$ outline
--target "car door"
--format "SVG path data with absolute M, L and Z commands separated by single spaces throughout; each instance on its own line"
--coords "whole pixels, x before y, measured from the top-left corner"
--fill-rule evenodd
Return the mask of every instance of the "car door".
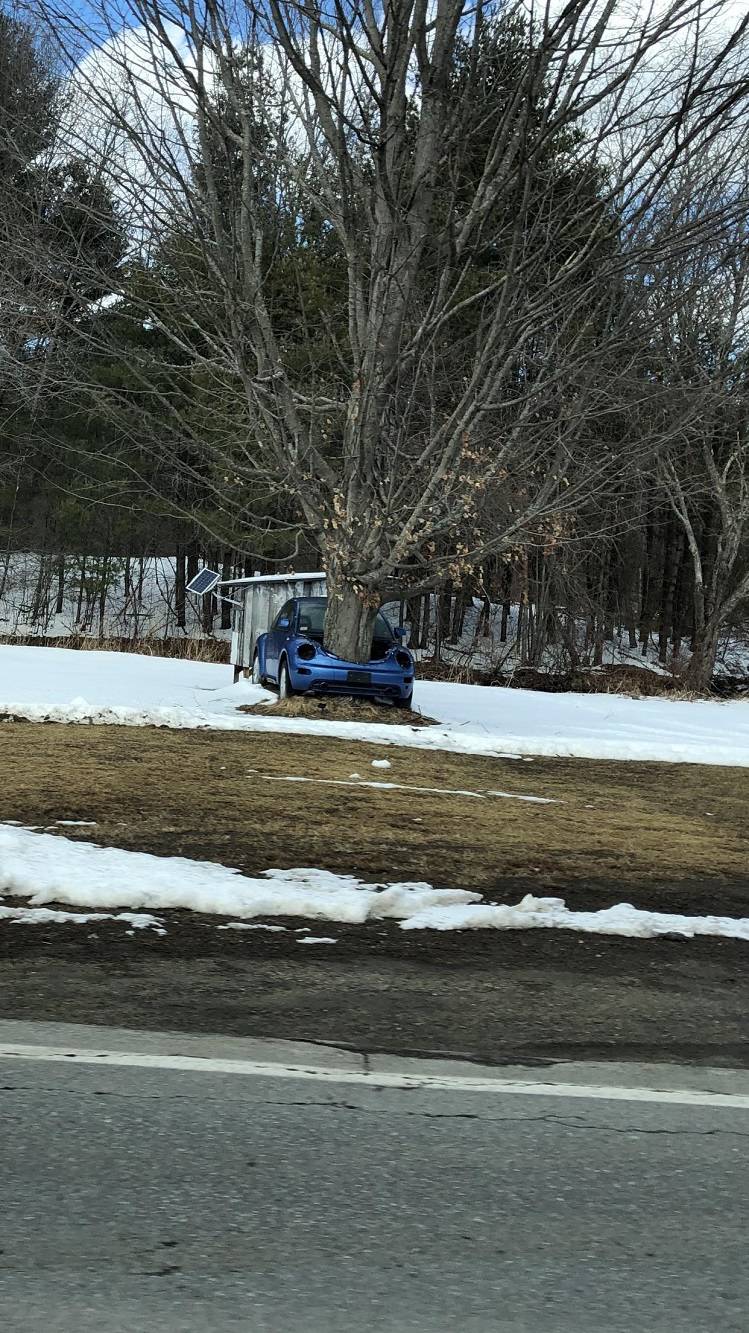
M 277 681 L 280 651 L 288 633 L 292 621 L 294 609 L 294 601 L 289 601 L 281 608 L 276 617 L 267 636 L 265 656 L 265 671 L 269 679 Z

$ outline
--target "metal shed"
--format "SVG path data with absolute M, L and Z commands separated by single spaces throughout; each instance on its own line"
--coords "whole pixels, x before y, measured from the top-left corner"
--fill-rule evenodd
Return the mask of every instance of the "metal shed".
M 231 660 L 235 683 L 243 670 L 251 669 L 257 637 L 268 629 L 280 609 L 289 599 L 297 597 L 326 596 L 326 577 L 324 572 L 305 572 L 307 573 L 248 577 L 219 582 L 218 590 L 232 602 Z

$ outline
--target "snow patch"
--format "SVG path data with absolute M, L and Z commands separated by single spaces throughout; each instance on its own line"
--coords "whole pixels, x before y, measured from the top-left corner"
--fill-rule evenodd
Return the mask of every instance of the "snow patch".
M 436 889 L 427 883 L 367 884 L 356 878 L 319 869 L 267 870 L 261 878 L 252 878 L 220 865 L 102 847 L 3 823 L 0 827 L 0 889 L 29 898 L 32 908 L 0 907 L 0 919 L 25 925 L 67 920 L 82 924 L 95 920 L 118 919 L 135 928 L 149 927 L 164 934 L 161 920 L 145 913 L 72 913 L 44 909 L 43 903 L 56 901 L 84 907 L 185 908 L 202 913 L 236 917 L 224 929 L 247 929 L 246 919 L 262 915 L 301 917 L 356 924 L 388 918 L 398 920 L 403 929 L 465 930 L 470 929 L 558 929 L 637 938 L 719 936 L 749 941 L 749 919 L 712 915 L 700 917 L 645 911 L 624 902 L 600 911 L 580 912 L 568 909 L 563 899 L 526 896 L 515 906 L 484 903 L 481 894 L 463 890 Z M 296 930 L 300 943 L 335 943 L 335 939 L 311 936 L 308 926 Z M 276 930 L 285 928 L 257 922 L 255 929 Z
M 370 781 L 362 779 L 355 774 L 349 779 L 324 779 L 298 775 L 287 775 L 265 774 L 253 768 L 246 770 L 248 774 L 269 782 L 306 783 L 318 785 L 364 788 L 385 791 L 405 791 L 420 794 L 432 794 L 483 799 L 490 797 L 516 800 L 539 804 L 557 803 L 554 799 L 490 789 L 479 791 L 467 789 L 447 789 L 379 781 Z
M 693 917 L 677 914 L 646 911 L 625 903 L 597 911 L 571 911 L 561 898 L 541 898 L 527 895 L 515 906 L 485 904 L 462 906 L 449 905 L 437 910 L 428 908 L 400 923 L 403 929 L 463 930 L 470 929 L 563 929 L 596 934 L 646 938 L 675 934 L 688 938 L 699 936 L 722 936 L 749 941 L 749 919 L 718 916 Z
M 252 923 L 241 921 L 235 921 L 219 925 L 216 929 L 223 930 L 258 930 L 270 932 L 280 932 L 285 933 L 288 928 L 281 926 L 272 924 L 260 923 Z
M 366 884 L 352 876 L 338 875 L 321 869 L 267 870 L 260 879 L 243 876 L 239 871 L 209 862 L 199 862 L 179 857 L 161 857 L 88 843 L 0 824 L 0 890 L 30 899 L 33 907 L 52 902 L 95 908 L 143 908 L 159 911 L 182 908 L 206 914 L 224 915 L 242 919 L 264 916 L 287 916 L 348 922 L 356 925 L 370 919 L 390 918 L 403 919 L 430 906 L 479 902 L 481 895 L 461 890 L 436 890 L 424 883 Z
M 108 920 L 120 921 L 134 928 L 126 933 L 132 933 L 136 929 L 152 928 L 160 934 L 165 934 L 162 921 L 150 914 L 120 913 L 73 913 L 43 908 L 17 908 L 0 905 L 0 921 L 8 921 L 12 924 L 21 925 L 71 924 L 82 925 L 95 921 Z

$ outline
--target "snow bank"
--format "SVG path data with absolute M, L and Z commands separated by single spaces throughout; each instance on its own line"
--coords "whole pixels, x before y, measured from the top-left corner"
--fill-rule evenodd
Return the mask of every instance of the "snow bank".
M 714 916 L 698 917 L 643 911 L 625 903 L 596 912 L 569 911 L 562 899 L 527 896 L 516 906 L 486 904 L 477 892 L 435 889 L 427 883 L 369 884 L 319 869 L 267 870 L 261 878 L 248 877 L 221 865 L 107 848 L 6 824 L 0 826 L 0 891 L 29 898 L 33 909 L 0 907 L 0 921 L 91 921 L 102 917 L 43 910 L 43 903 L 56 902 L 92 908 L 132 907 L 160 911 L 179 908 L 236 918 L 227 927 L 241 930 L 246 919 L 261 916 L 289 916 L 357 924 L 373 919 L 397 919 L 403 929 L 463 930 L 468 929 L 565 929 L 597 934 L 652 938 L 668 934 L 687 936 L 722 936 L 749 941 L 749 919 Z M 119 914 L 116 919 L 159 929 L 162 923 L 152 916 Z M 336 942 L 326 937 L 308 936 L 307 943 Z M 259 922 L 259 929 L 279 929 Z
M 749 919 L 718 916 L 690 917 L 685 915 L 645 911 L 624 902 L 600 911 L 579 912 L 568 909 L 562 898 L 542 898 L 526 895 L 517 906 L 483 904 L 463 906 L 448 905 L 441 908 L 427 908 L 401 923 L 403 929 L 465 930 L 470 929 L 562 929 L 588 933 L 644 938 L 675 934 L 690 938 L 697 936 L 722 936 L 749 941 Z
M 400 746 L 497 757 L 537 756 L 675 762 L 749 766 L 749 702 L 685 701 L 652 698 L 639 700 L 613 695 L 556 694 L 416 680 L 415 705 L 440 724 L 427 727 L 277 717 L 238 713 L 238 705 L 262 703 L 275 697 L 247 680 L 232 687 L 229 667 L 129 654 L 0 645 L 0 715 L 39 721 L 303 734 L 372 742 L 381 747 Z
M 424 883 L 398 883 L 385 886 L 364 884 L 356 878 L 311 868 L 265 871 L 262 878 L 252 878 L 218 864 L 175 857 L 161 857 L 114 848 L 105 848 L 15 826 L 0 825 L 0 891 L 29 898 L 34 907 L 53 902 L 102 909 L 126 907 L 160 911 L 170 908 L 242 918 L 289 916 L 360 924 L 371 917 L 405 919 L 431 906 L 472 903 L 481 899 L 478 894 L 460 890 L 436 890 Z

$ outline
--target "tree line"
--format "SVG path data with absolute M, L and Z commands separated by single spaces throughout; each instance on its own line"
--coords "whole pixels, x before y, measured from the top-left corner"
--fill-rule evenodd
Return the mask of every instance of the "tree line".
M 286 3 L 186 6 L 167 22 L 156 0 L 130 0 L 124 16 L 94 4 L 95 44 L 75 5 L 38 0 L 35 25 L 5 10 L 0 15 L 0 432 L 0 517 L 7 541 L 41 550 L 174 551 L 180 570 L 206 550 L 228 568 L 275 569 L 322 563 L 329 579 L 328 646 L 353 661 L 367 658 L 376 607 L 395 594 L 409 603 L 417 641 L 436 592 L 440 637 L 456 637 L 469 598 L 519 607 L 522 657 L 539 664 L 554 644 L 573 661 L 583 645 L 597 661 L 618 626 L 635 652 L 656 643 L 661 661 L 684 660 L 691 684 L 702 687 L 712 675 L 721 634 L 741 619 L 749 592 L 749 424 L 747 416 L 747 26 L 722 0 L 671 0 L 643 20 L 622 4 L 577 0 L 536 20 L 514 3 L 468 9 L 461 0 L 397 0 L 386 7 Z

